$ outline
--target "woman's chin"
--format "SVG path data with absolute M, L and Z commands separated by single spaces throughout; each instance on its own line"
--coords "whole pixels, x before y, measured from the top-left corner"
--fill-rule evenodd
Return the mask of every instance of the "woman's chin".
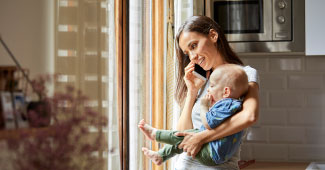
M 207 66 L 202 66 L 202 67 L 205 71 L 209 71 L 211 68 Z

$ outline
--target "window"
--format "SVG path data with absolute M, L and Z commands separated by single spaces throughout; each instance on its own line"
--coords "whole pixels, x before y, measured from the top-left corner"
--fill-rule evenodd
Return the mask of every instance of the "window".
M 105 160 L 102 169 L 119 169 L 119 153 L 117 99 L 117 93 L 116 62 L 115 47 L 114 0 L 56 0 L 56 33 L 55 72 L 59 75 L 56 84 L 56 90 L 59 90 L 66 85 L 71 85 L 80 90 L 90 99 L 88 105 L 101 114 L 105 114 L 109 119 L 108 127 L 90 128 L 94 133 L 104 133 L 106 137 L 108 146 L 96 152 L 92 153 Z

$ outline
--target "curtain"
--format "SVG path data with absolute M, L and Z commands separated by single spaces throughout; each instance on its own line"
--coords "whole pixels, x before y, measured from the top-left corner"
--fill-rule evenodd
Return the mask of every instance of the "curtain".
M 168 39 L 167 50 L 167 89 L 167 124 L 169 129 L 171 128 L 175 131 L 180 114 L 180 108 L 176 101 L 174 97 L 176 86 L 176 79 L 177 67 L 176 52 L 174 48 L 175 44 L 175 37 L 180 26 L 187 18 L 193 15 L 193 10 L 195 6 L 196 0 L 170 0 L 170 3 L 174 3 L 169 5 L 169 10 L 168 14 L 170 19 L 168 21 L 168 30 L 167 35 Z M 178 156 L 171 159 L 168 169 L 173 170 L 177 162 Z
M 116 57 L 117 59 L 115 48 L 116 50 L 115 33 L 115 16 L 114 9 L 115 3 L 114 5 L 114 0 L 108 0 L 107 6 L 108 10 L 107 9 L 108 18 L 107 16 L 108 32 L 109 37 L 107 38 L 108 44 L 108 81 L 108 94 L 107 92 L 108 100 L 108 113 L 107 111 L 108 117 L 108 130 L 105 132 L 108 132 L 108 151 L 110 152 L 108 155 L 108 165 L 107 170 L 116 169 L 120 169 L 119 145 L 118 131 L 117 98 L 117 94 L 116 90 L 118 85 L 116 75 L 116 62 L 117 64 Z
M 133 0 L 129 2 L 129 119 L 129 132 L 130 136 L 129 141 L 129 149 L 130 147 L 129 156 L 129 166 L 130 170 L 146 169 L 150 169 L 149 160 L 144 157 L 141 150 L 143 146 L 150 148 L 151 143 L 147 140 L 139 130 L 137 126 L 138 122 L 142 119 L 145 119 L 147 123 L 151 124 L 151 112 L 152 106 L 150 101 L 152 100 L 152 83 L 151 85 L 152 76 L 151 36 L 150 34 L 151 30 L 150 0 Z
M 129 101 L 130 105 L 129 112 L 129 129 L 130 139 L 129 143 L 130 151 L 130 169 L 138 170 L 139 169 L 162 169 L 163 165 L 159 167 L 151 164 L 149 160 L 145 158 L 141 150 L 143 146 L 156 151 L 161 146 L 156 143 L 145 139 L 144 136 L 137 127 L 138 122 L 143 118 L 149 124 L 157 128 L 165 128 L 166 107 L 165 109 L 166 98 L 165 91 L 166 91 L 165 74 L 166 61 L 165 60 L 166 25 L 165 18 L 165 1 L 155 0 L 136 0 L 130 1 L 129 14 L 129 55 L 130 59 L 129 64 Z
M 108 127 L 88 127 L 94 133 L 103 133 L 106 137 L 107 147 L 90 154 L 96 155 L 101 159 L 105 160 L 102 169 L 119 169 L 119 158 L 117 116 L 116 90 L 117 86 L 116 77 L 116 59 L 115 55 L 114 18 L 114 0 L 56 0 L 56 25 L 55 64 L 55 72 L 58 76 L 55 89 L 58 91 L 62 90 L 66 85 L 70 85 L 82 91 L 89 99 L 88 105 L 101 114 L 105 114 L 109 119 Z
M 174 1 L 172 0 L 168 0 L 167 3 L 167 45 L 166 66 L 166 105 L 167 129 L 173 129 L 173 118 L 175 114 L 175 108 L 177 107 L 176 102 L 174 97 L 175 91 L 176 80 L 175 73 L 175 63 L 176 61 L 174 55 L 174 7 Z M 172 161 L 167 161 L 167 169 L 175 169 L 173 161 L 174 163 L 175 158 L 172 159 Z
M 188 18 L 193 15 L 193 0 L 178 0 L 174 1 L 174 35 L 178 34 L 177 33 L 178 29 L 183 22 Z M 180 114 L 180 109 L 178 105 L 177 106 L 176 101 L 174 101 L 173 110 L 173 124 L 173 129 L 176 129 L 176 127 Z M 177 62 L 176 59 L 176 52 L 174 48 L 174 60 L 175 66 Z M 177 73 L 177 65 L 176 67 L 175 69 L 175 73 Z M 176 82 L 176 76 L 174 81 Z M 175 36 L 174 37 L 175 40 Z

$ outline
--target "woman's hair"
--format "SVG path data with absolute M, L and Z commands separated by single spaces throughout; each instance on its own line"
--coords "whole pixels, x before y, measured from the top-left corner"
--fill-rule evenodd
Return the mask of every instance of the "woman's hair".
M 176 100 L 181 107 L 183 107 L 185 96 L 186 98 L 187 88 L 185 82 L 183 78 L 185 74 L 184 69 L 189 63 L 190 59 L 183 52 L 179 46 L 179 39 L 182 32 L 196 32 L 208 36 L 211 29 L 215 30 L 218 34 L 218 38 L 216 44 L 217 51 L 226 63 L 243 65 L 243 63 L 230 47 L 226 38 L 220 26 L 214 21 L 210 18 L 205 16 L 192 16 L 183 23 L 180 27 L 176 36 L 176 40 L 175 44 L 176 52 L 178 63 L 178 71 L 177 80 L 176 95 L 175 93 Z

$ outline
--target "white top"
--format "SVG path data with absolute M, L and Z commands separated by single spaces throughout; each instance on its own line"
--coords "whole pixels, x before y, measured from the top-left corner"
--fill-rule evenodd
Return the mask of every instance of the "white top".
M 238 164 L 238 162 L 240 158 L 240 150 L 241 146 L 231 159 L 225 163 L 217 165 L 218 166 L 206 166 L 188 156 L 186 152 L 183 152 L 179 157 L 176 163 L 175 170 L 194 170 L 198 169 L 203 170 L 224 170 L 235 169 L 239 169 Z M 202 125 L 202 124 L 200 116 L 200 106 L 199 102 L 201 97 L 206 95 L 208 87 L 209 87 L 209 79 L 204 87 L 203 92 L 199 91 L 199 95 L 198 98 L 195 103 L 192 110 L 192 117 L 193 127 L 199 129 Z M 248 77 L 248 81 L 250 82 L 254 82 L 259 83 L 259 78 L 256 69 L 253 68 L 249 66 L 242 67 L 246 73 Z

